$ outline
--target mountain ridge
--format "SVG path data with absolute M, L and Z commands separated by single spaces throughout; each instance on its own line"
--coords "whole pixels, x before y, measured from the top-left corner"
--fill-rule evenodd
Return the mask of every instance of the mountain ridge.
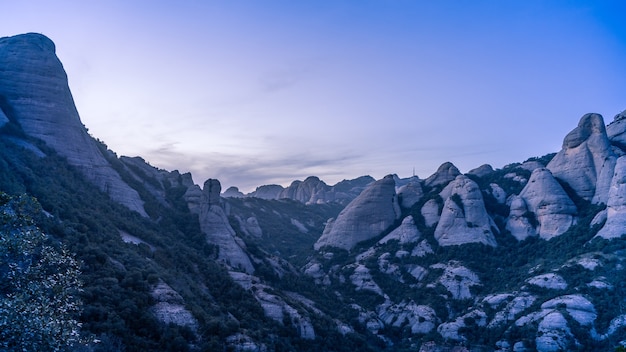
M 106 342 L 108 350 L 213 350 L 226 348 L 243 351 L 294 350 L 408 350 L 435 351 L 458 350 L 539 351 L 610 349 L 626 343 L 626 313 L 622 307 L 626 291 L 626 244 L 623 237 L 626 191 L 623 187 L 626 163 L 624 111 L 607 126 L 600 114 L 585 114 L 564 140 L 560 152 L 495 169 L 486 164 L 463 174 L 450 162 L 443 163 L 434 174 L 423 180 L 416 177 L 401 179 L 392 174 L 377 181 L 367 175 L 330 186 L 313 176 L 287 186 L 260 186 L 247 196 L 233 188 L 221 194 L 221 184 L 214 178 L 195 186 L 190 174 L 157 169 L 141 158 L 119 157 L 105 145 L 89 135 L 79 119 L 60 60 L 54 55 L 54 43 L 38 33 L 0 39 L 0 191 L 16 194 L 27 193 L 38 197 L 47 216 L 39 216 L 43 228 L 74 251 L 84 265 L 84 332 Z

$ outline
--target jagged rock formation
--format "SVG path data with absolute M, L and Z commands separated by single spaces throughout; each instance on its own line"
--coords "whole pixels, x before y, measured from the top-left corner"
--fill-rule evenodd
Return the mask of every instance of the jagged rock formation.
M 581 119 L 577 127 L 564 138 L 562 150 L 553 158 L 547 166 L 554 176 L 568 183 L 571 188 L 581 197 L 594 203 L 606 203 L 610 183 L 617 158 L 611 147 L 602 116 L 598 114 L 586 114 Z
M 249 196 L 264 199 L 278 199 L 279 196 L 284 189 L 281 185 L 264 185 L 256 188 L 257 189 L 248 195 Z
M 330 246 L 350 250 L 358 243 L 377 236 L 390 227 L 400 216 L 400 211 L 395 190 L 395 183 L 393 177 L 390 175 L 372 184 L 355 199 L 340 213 L 335 221 L 328 223 L 324 232 L 314 246 L 317 251 L 324 246 Z
M 112 199 L 147 217 L 138 193 L 124 182 L 102 153 L 81 122 L 68 85 L 66 74 L 61 63 L 55 53 L 55 45 L 51 40 L 40 34 L 30 33 L 11 37 L 0 38 L 0 108 L 7 119 L 19 125 L 27 135 L 41 140 L 67 159 L 69 163 L 79 168 L 83 174 L 101 190 L 109 194 Z
M 235 232 L 230 225 L 226 215 L 221 206 L 221 186 L 218 180 L 212 179 L 208 179 L 204 184 L 202 191 L 197 185 L 189 188 L 185 195 L 185 199 L 188 203 L 190 211 L 199 215 L 200 228 L 207 237 L 208 242 L 219 246 L 219 259 L 233 268 L 242 270 L 248 273 L 254 273 L 254 268 L 248 256 L 245 251 L 245 244 L 235 236 Z
M 527 207 L 528 211 L 532 212 L 536 218 L 537 224 L 536 230 L 540 237 L 544 239 L 549 239 L 561 235 L 576 223 L 576 216 L 577 211 L 576 207 L 561 186 L 548 169 L 544 168 L 540 168 L 533 171 L 528 182 L 519 195 L 524 201 Z M 520 202 L 514 216 L 518 216 L 523 209 Z M 521 234 L 518 239 L 523 237 Z
M 429 199 L 424 205 L 421 210 L 421 214 L 425 221 L 426 226 L 431 227 L 439 221 L 440 217 L 440 203 L 435 199 Z
M 492 246 L 497 246 L 492 229 L 497 229 L 497 227 L 489 215 L 487 214 L 481 192 L 477 184 L 466 176 L 460 174 L 440 194 L 449 194 L 446 198 L 440 219 L 434 235 L 441 246 L 458 245 L 468 243 L 481 243 Z
M 415 222 L 412 216 L 407 216 L 403 221 L 401 225 L 395 229 L 377 243 L 383 244 L 393 240 L 397 240 L 399 244 L 403 244 L 416 242 L 420 240 L 421 235 L 415 224 Z

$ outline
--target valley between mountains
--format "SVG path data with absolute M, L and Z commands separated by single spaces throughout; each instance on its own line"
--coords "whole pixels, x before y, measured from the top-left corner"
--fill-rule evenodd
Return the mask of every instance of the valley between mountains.
M 378 180 L 365 176 L 329 185 L 314 175 L 286 186 L 263 185 L 247 195 L 232 187 L 224 191 L 216 178 L 195 185 L 189 173 L 157 169 L 140 157 L 120 156 L 88 133 L 77 112 L 63 67 L 56 55 L 54 42 L 42 35 L 31 33 L 0 39 L 0 208 L 3 218 L 0 267 L 0 333 L 3 349 L 17 350 L 24 346 L 57 346 L 59 350 L 88 351 L 613 351 L 626 344 L 626 112 L 618 113 L 609 123 L 599 114 L 581 112 L 582 117 L 572 117 L 572 129 L 563 139 L 562 149 L 497 168 L 485 164 L 463 172 L 447 161 L 429 178 L 400 178 L 392 173 Z M 33 271 L 47 247 L 61 255 L 77 279 L 26 290 L 17 278 Z M 18 253 L 9 251 L 12 242 L 24 245 L 25 233 L 41 233 L 40 242 Z M 28 281 L 50 282 L 61 266 L 49 266 Z M 64 309 L 34 299 L 64 296 Z M 73 331 L 59 340 L 55 326 Z M 38 337 L 19 332 L 33 328 Z M 24 329 L 6 330 L 11 323 Z

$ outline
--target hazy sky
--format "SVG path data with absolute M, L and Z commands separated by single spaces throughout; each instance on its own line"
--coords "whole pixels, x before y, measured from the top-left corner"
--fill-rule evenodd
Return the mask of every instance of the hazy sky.
M 368 174 L 378 179 L 391 172 L 407 178 L 414 172 L 425 179 L 444 161 L 452 161 L 463 173 L 486 162 L 495 167 L 560 150 L 563 138 L 586 112 L 602 113 L 607 124 L 626 107 L 626 1 L 505 1 L 332 0 L 116 1 L 20 1 L 2 1 L 0 7 L 0 37 L 35 31 L 51 37 L 68 74 L 71 89 L 82 120 L 91 133 L 120 155 L 141 156 L 156 167 L 192 173 L 197 184 L 208 178 L 219 178 L 223 188 L 234 185 L 247 192 L 262 184 L 285 184 L 315 174 L 330 184 Z

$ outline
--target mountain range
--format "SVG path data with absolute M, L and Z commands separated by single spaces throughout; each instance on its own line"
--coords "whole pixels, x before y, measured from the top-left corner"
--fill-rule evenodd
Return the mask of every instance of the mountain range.
M 13 198 L 24 194 L 34 197 L 42 209 L 32 214 L 36 226 L 49 236 L 49 241 L 66 247 L 81 264 L 80 320 L 83 342 L 66 347 L 70 350 L 111 351 L 159 350 L 168 351 L 361 351 L 571 351 L 614 350 L 626 345 L 626 240 L 626 112 L 618 113 L 607 126 L 601 114 L 586 113 L 564 138 L 561 150 L 496 169 L 486 164 L 464 173 L 447 161 L 429 178 L 400 178 L 392 173 L 379 180 L 366 176 L 329 185 L 314 175 L 289 186 L 264 185 L 247 195 L 232 187 L 222 192 L 220 182 L 212 178 L 197 186 L 189 173 L 157 169 L 140 157 L 119 157 L 102 142 L 90 135 L 78 116 L 62 64 L 56 56 L 54 43 L 43 35 L 31 33 L 0 39 L 0 191 Z M 0 285 L 0 301 L 9 295 Z M 0 269 L 3 281 L 11 279 Z

